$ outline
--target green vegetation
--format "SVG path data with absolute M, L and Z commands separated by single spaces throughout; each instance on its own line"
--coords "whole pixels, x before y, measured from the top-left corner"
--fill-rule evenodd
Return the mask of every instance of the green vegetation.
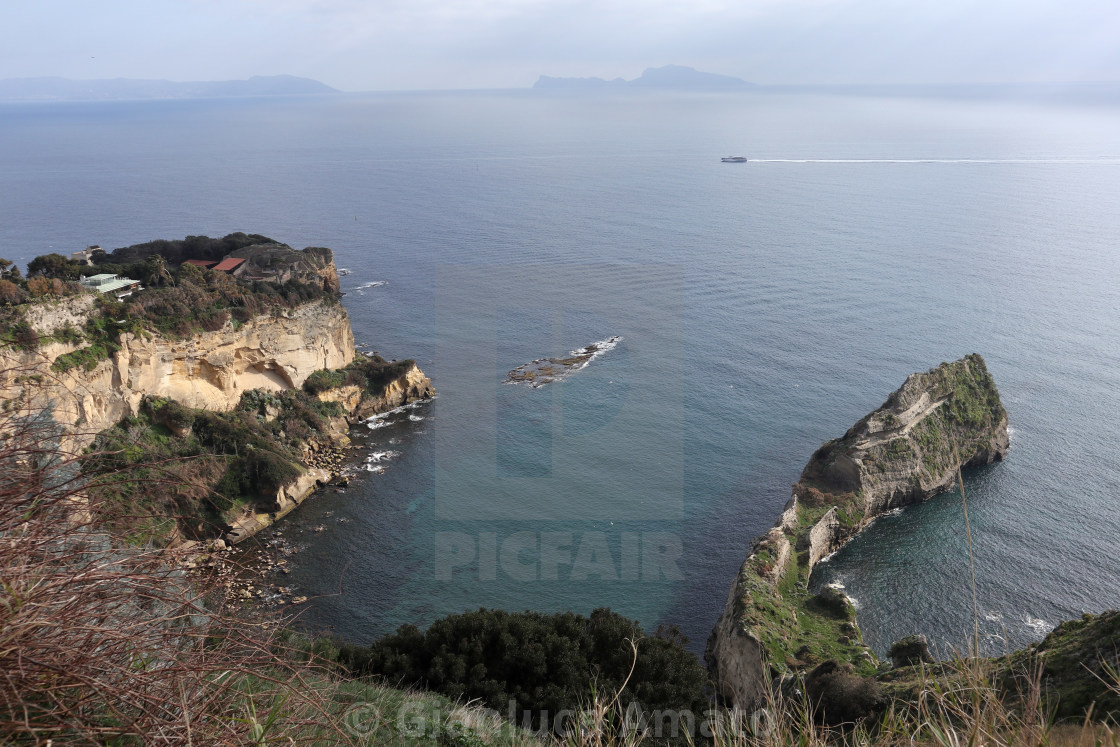
M 317 301 L 335 302 L 338 297 L 321 286 L 292 280 L 280 285 L 268 282 L 241 282 L 228 274 L 201 269 L 191 265 L 183 265 L 174 273 L 175 286 L 147 290 L 128 299 L 124 306 L 126 317 L 142 322 L 144 326 L 169 338 L 184 338 L 201 332 L 220 330 L 232 319 L 235 326 L 255 317 L 272 314 Z
M 826 592 L 818 595 L 809 592 L 808 551 L 791 552 L 790 559 L 780 580 L 776 585 L 745 567 L 737 580 L 738 598 L 735 612 L 740 623 L 757 636 L 765 648 L 770 666 L 777 672 L 803 672 L 828 660 L 852 662 L 858 675 L 873 675 L 878 664 L 867 652 L 858 628 L 854 623 L 854 610 L 837 595 Z
M 82 277 L 106 272 L 142 281 L 146 289 L 127 298 L 123 303 L 102 296 L 90 324 L 105 324 L 106 320 L 127 320 L 130 331 L 148 330 L 173 339 L 220 329 L 232 321 L 234 327 L 255 317 L 280 313 L 311 302 L 337 302 L 337 290 L 312 273 L 305 272 L 297 279 L 285 275 L 283 267 L 270 267 L 274 282 L 266 280 L 239 280 L 228 274 L 181 263 L 186 258 L 219 259 L 231 252 L 264 243 L 276 243 L 261 235 L 232 234 L 221 239 L 194 236 L 180 241 L 155 241 L 115 250 L 112 254 L 99 254 L 93 266 L 56 254 L 43 255 L 29 262 L 27 280 L 12 271 L 0 283 L 0 303 L 8 304 L 0 318 L 0 336 L 30 350 L 37 346 L 25 335 L 17 337 L 23 320 L 18 311 L 22 304 L 90 292 L 75 281 Z M 89 368 L 111 355 L 119 329 L 86 329 L 90 350 L 71 353 L 55 370 L 64 371 L 80 366 Z M 329 259 L 329 250 L 313 249 L 307 254 L 276 244 L 278 261 L 326 263 Z
M 1036 672 L 1045 686 L 1046 705 L 1058 719 L 1081 719 L 1091 706 L 1097 718 L 1109 717 L 1116 720 L 1120 713 L 1120 611 L 1112 611 L 1097 615 L 1084 614 L 1081 618 L 1063 622 L 1038 643 L 995 660 L 993 667 L 1002 690 L 1014 692 L 1014 675 L 1023 672 Z
M 110 254 L 95 256 L 93 260 L 98 268 L 105 267 L 113 263 L 120 264 L 138 263 L 146 261 L 151 255 L 158 255 L 164 258 L 169 265 L 176 266 L 188 259 L 218 260 L 235 251 L 254 245 L 276 243 L 273 239 L 257 234 L 248 234 L 237 232 L 218 239 L 202 236 L 190 236 L 180 240 L 156 240 L 116 249 Z M 99 270 L 109 272 L 113 270 Z
M 390 362 L 377 355 L 370 356 L 358 355 L 351 364 L 341 369 L 321 370 L 313 373 L 304 381 L 303 388 L 308 394 L 316 395 L 333 388 L 350 385 L 357 386 L 366 392 L 375 396 L 380 396 L 389 384 L 403 377 L 415 365 L 415 361 L 411 359 Z
M 83 347 L 71 352 L 60 355 L 51 365 L 51 369 L 56 372 L 61 373 L 80 367 L 88 371 L 95 369 L 100 362 L 109 359 L 113 353 L 120 349 L 119 345 L 114 342 L 100 342 Z
M 100 508 L 99 522 L 128 535 L 133 543 L 165 545 L 181 537 L 196 539 L 218 536 L 243 509 L 272 510 L 278 489 L 300 476 L 301 449 L 311 440 L 329 442 L 327 419 L 341 414 L 338 404 L 319 401 L 299 391 L 269 392 L 254 390 L 244 393 L 238 407 L 229 414 L 185 407 L 173 400 L 146 398 L 139 414 L 99 434 L 82 469 L 91 477 Z
M 689 709 L 699 715 L 709 707 L 705 693 L 706 677 L 698 659 L 684 648 L 685 641 L 675 628 L 659 630 L 653 637 L 646 637 L 638 624 L 604 608 L 586 617 L 568 612 L 549 615 L 484 610 L 442 618 L 422 633 L 413 625 L 402 626 L 395 635 L 383 637 L 367 648 L 341 645 L 337 660 L 353 674 L 379 676 L 389 683 L 421 687 L 457 699 L 475 699 L 505 715 L 512 701 L 518 718 L 525 714 L 526 725 L 540 730 L 543 714 L 578 713 L 593 691 L 616 692 L 627 683 L 619 705 L 624 710 L 632 703 L 646 711 Z

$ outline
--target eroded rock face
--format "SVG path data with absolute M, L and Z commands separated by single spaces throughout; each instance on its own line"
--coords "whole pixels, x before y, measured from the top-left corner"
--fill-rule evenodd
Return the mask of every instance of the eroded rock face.
M 869 518 L 900 506 L 922 501 L 953 486 L 958 466 L 971 467 L 1002 459 L 1008 448 L 1007 415 L 982 357 L 974 354 L 923 373 L 912 375 L 882 406 L 858 422 L 842 438 L 828 442 L 814 454 L 802 474 L 801 483 L 831 494 L 858 493 L 864 501 Z
M 705 660 L 718 693 L 730 704 L 752 711 L 766 702 L 769 685 L 768 657 L 761 641 L 749 628 L 741 625 L 737 615 L 726 612 L 734 609 L 739 592 L 737 585 L 733 585 L 727 601 L 725 612 L 719 619 L 707 642 Z
M 245 390 L 256 388 L 279 390 L 298 387 L 314 370 L 343 367 L 354 359 L 353 335 L 345 308 L 335 302 L 316 302 L 273 316 L 256 317 L 236 328 L 228 323 L 223 329 L 177 341 L 149 335 L 122 334 L 120 350 L 89 372 L 79 367 L 62 374 L 51 371 L 51 363 L 60 355 L 76 348 L 54 343 L 34 352 L 0 351 L 0 390 L 4 396 L 34 409 L 52 403 L 55 420 L 70 428 L 75 448 L 87 445 L 96 433 L 135 413 L 144 395 L 172 398 L 187 406 L 222 411 L 234 408 Z
M 390 383 L 379 397 L 366 397 L 362 402 L 357 413 L 359 417 L 367 417 L 376 413 L 386 412 L 409 402 L 434 396 L 435 391 L 430 380 L 417 366 L 413 365 L 402 377 Z
M 724 610 L 708 642 L 707 657 L 722 698 L 747 711 L 758 707 L 772 673 L 762 638 L 793 652 L 800 644 L 798 631 L 766 631 L 765 617 L 759 610 L 780 610 L 766 614 L 798 627 L 798 616 L 810 613 L 784 605 L 779 583 L 792 568 L 798 569 L 800 586 L 806 586 L 813 567 L 856 535 L 870 520 L 894 508 L 923 500 L 954 485 L 958 467 L 974 466 L 1002 459 L 1008 449 L 1007 416 L 983 359 L 974 354 L 924 373 L 914 374 L 876 410 L 858 422 L 841 438 L 828 442 L 813 454 L 775 528 L 754 544 L 735 581 Z M 775 564 L 766 559 L 782 558 L 775 532 L 781 533 L 796 550 L 796 556 Z

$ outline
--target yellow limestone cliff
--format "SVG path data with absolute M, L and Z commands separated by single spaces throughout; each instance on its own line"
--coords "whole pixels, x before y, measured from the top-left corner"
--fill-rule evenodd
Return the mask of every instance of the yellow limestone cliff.
M 78 346 L 53 342 L 31 353 L 8 348 L 0 352 L 0 398 L 34 410 L 50 405 L 56 420 L 70 429 L 71 442 L 77 449 L 89 443 L 97 432 L 135 413 L 144 395 L 172 398 L 186 406 L 222 411 L 233 409 L 247 389 L 280 390 L 299 387 L 314 370 L 343 367 L 354 359 L 354 339 L 346 310 L 338 303 L 327 299 L 257 317 L 235 327 L 231 321 L 219 330 L 174 340 L 151 334 L 121 334 L 119 350 L 92 370 L 76 367 L 64 373 L 53 372 L 50 363 Z M 35 311 L 33 326 L 40 335 L 47 335 L 69 323 L 79 327 L 93 308 L 92 296 L 81 296 Z

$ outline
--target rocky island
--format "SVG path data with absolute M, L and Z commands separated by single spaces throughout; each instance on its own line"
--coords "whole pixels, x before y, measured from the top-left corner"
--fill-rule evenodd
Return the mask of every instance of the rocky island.
M 506 383 L 526 383 L 535 389 L 565 378 L 568 374 L 582 369 L 595 358 L 613 349 L 622 340 L 621 336 L 616 335 L 569 352 L 566 357 L 552 357 L 536 359 L 511 370 L 507 373 Z

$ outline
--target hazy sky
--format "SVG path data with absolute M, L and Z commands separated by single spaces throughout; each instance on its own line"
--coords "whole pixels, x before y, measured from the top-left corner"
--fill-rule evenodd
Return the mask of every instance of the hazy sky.
M 519 87 L 530 86 L 540 74 L 636 78 L 644 68 L 678 63 L 766 84 L 1120 81 L 1120 0 L 646 0 L 98 0 L 5 0 L 0 11 L 0 78 L 54 75 L 76 78 L 126 77 L 210 80 L 283 73 L 315 78 L 344 90 Z

